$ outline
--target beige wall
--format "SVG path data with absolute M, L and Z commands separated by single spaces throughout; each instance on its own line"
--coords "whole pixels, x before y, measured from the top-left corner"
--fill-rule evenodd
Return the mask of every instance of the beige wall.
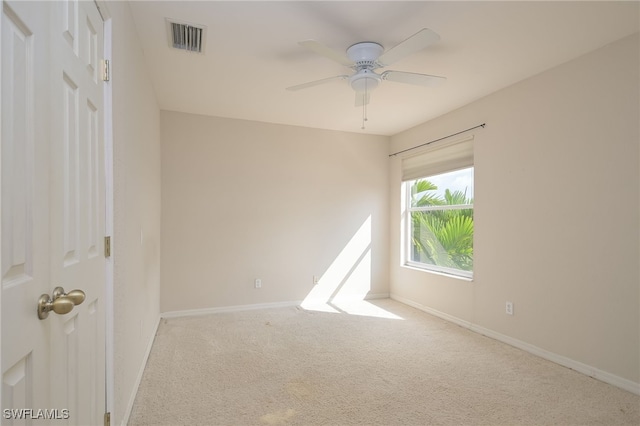
M 640 379 L 639 172 L 639 46 L 636 34 L 491 95 L 444 116 L 394 136 L 390 145 L 393 152 L 484 122 L 488 127 L 475 133 L 475 280 L 469 282 L 400 267 L 399 227 L 400 159 L 393 160 L 391 166 L 391 294 L 637 383 Z M 506 300 L 514 302 L 515 315 L 505 315 Z
M 159 314 L 160 198 L 160 160 L 159 111 L 131 16 L 128 2 L 109 2 L 108 7 L 112 16 L 113 34 L 112 81 L 113 99 L 114 191 L 114 222 L 113 245 L 114 277 L 114 384 L 115 398 L 111 424 L 120 424 L 123 420 L 135 389 L 137 377 L 143 365 L 145 353 L 154 333 Z
M 162 111 L 161 116 L 162 158 L 162 277 L 161 308 L 162 312 L 303 300 L 313 289 L 313 275 L 322 276 L 339 262 L 348 263 L 345 268 L 358 270 L 359 277 L 365 276 L 370 293 L 388 293 L 388 138 Z M 355 234 L 368 239 L 361 253 L 340 254 Z M 255 278 L 262 279 L 262 289 L 254 289 Z

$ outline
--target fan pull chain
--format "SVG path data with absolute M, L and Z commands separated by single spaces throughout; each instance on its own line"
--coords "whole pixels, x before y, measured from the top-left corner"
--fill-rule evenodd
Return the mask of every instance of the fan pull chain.
M 368 82 L 366 78 L 365 81 L 365 90 L 363 96 L 363 114 L 362 125 L 361 129 L 364 130 L 365 128 L 365 122 L 368 121 L 367 112 L 367 103 L 366 103 L 368 91 L 367 90 Z

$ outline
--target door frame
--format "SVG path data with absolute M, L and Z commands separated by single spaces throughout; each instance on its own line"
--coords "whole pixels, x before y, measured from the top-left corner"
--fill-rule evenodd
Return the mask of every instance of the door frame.
M 4 13 L 4 1 L 0 0 L 0 82 L 2 81 L 2 32 L 2 17 Z M 2 148 L 1 150 L 2 142 L 2 121 L 0 120 L 0 189 L 2 184 Z M 0 342 L 2 342 L 2 291 L 0 291 Z M 0 197 L 0 224 L 2 219 L 2 197 Z M 2 265 L 2 244 L 0 243 L 0 265 Z M 0 375 L 2 372 L 1 366 L 3 365 L 1 351 L 0 352 Z M 2 400 L 2 388 L 5 387 L 0 385 L 0 403 Z M 2 228 L 0 225 L 0 242 L 2 241 Z M 0 99 L 2 99 L 2 85 L 0 84 Z M 2 112 L 2 103 L 0 102 L 0 119 Z
M 111 237 L 111 255 L 106 258 L 105 291 L 105 387 L 105 413 L 113 413 L 113 402 L 115 398 L 114 389 L 114 266 L 113 260 L 115 245 Z M 113 237 L 114 202 L 113 149 L 113 112 L 111 75 L 109 81 L 104 82 L 103 87 L 104 93 L 103 97 L 104 103 L 103 107 L 104 115 L 104 145 L 105 154 L 104 158 L 105 164 L 105 235 Z M 103 52 L 104 59 L 111 63 L 112 57 L 112 18 L 106 0 L 94 0 L 103 20 L 104 41 Z

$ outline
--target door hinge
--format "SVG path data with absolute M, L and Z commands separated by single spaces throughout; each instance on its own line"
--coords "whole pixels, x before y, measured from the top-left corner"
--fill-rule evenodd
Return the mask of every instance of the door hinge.
M 103 61 L 103 75 L 102 77 L 103 81 L 110 81 L 110 61 L 106 59 L 104 60 Z
M 104 241 L 104 256 L 106 257 L 110 257 L 111 255 L 111 237 L 109 236 L 105 236 Z
M 104 426 L 110 426 L 110 412 L 106 412 L 104 415 Z

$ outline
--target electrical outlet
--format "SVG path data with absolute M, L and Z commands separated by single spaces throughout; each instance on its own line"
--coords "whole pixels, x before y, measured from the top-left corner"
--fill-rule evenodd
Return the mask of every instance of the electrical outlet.
M 261 279 L 255 279 L 255 288 L 258 289 L 262 287 L 262 283 Z
M 514 313 L 514 310 L 513 303 L 508 301 L 506 303 L 506 314 L 511 315 L 515 314 Z

